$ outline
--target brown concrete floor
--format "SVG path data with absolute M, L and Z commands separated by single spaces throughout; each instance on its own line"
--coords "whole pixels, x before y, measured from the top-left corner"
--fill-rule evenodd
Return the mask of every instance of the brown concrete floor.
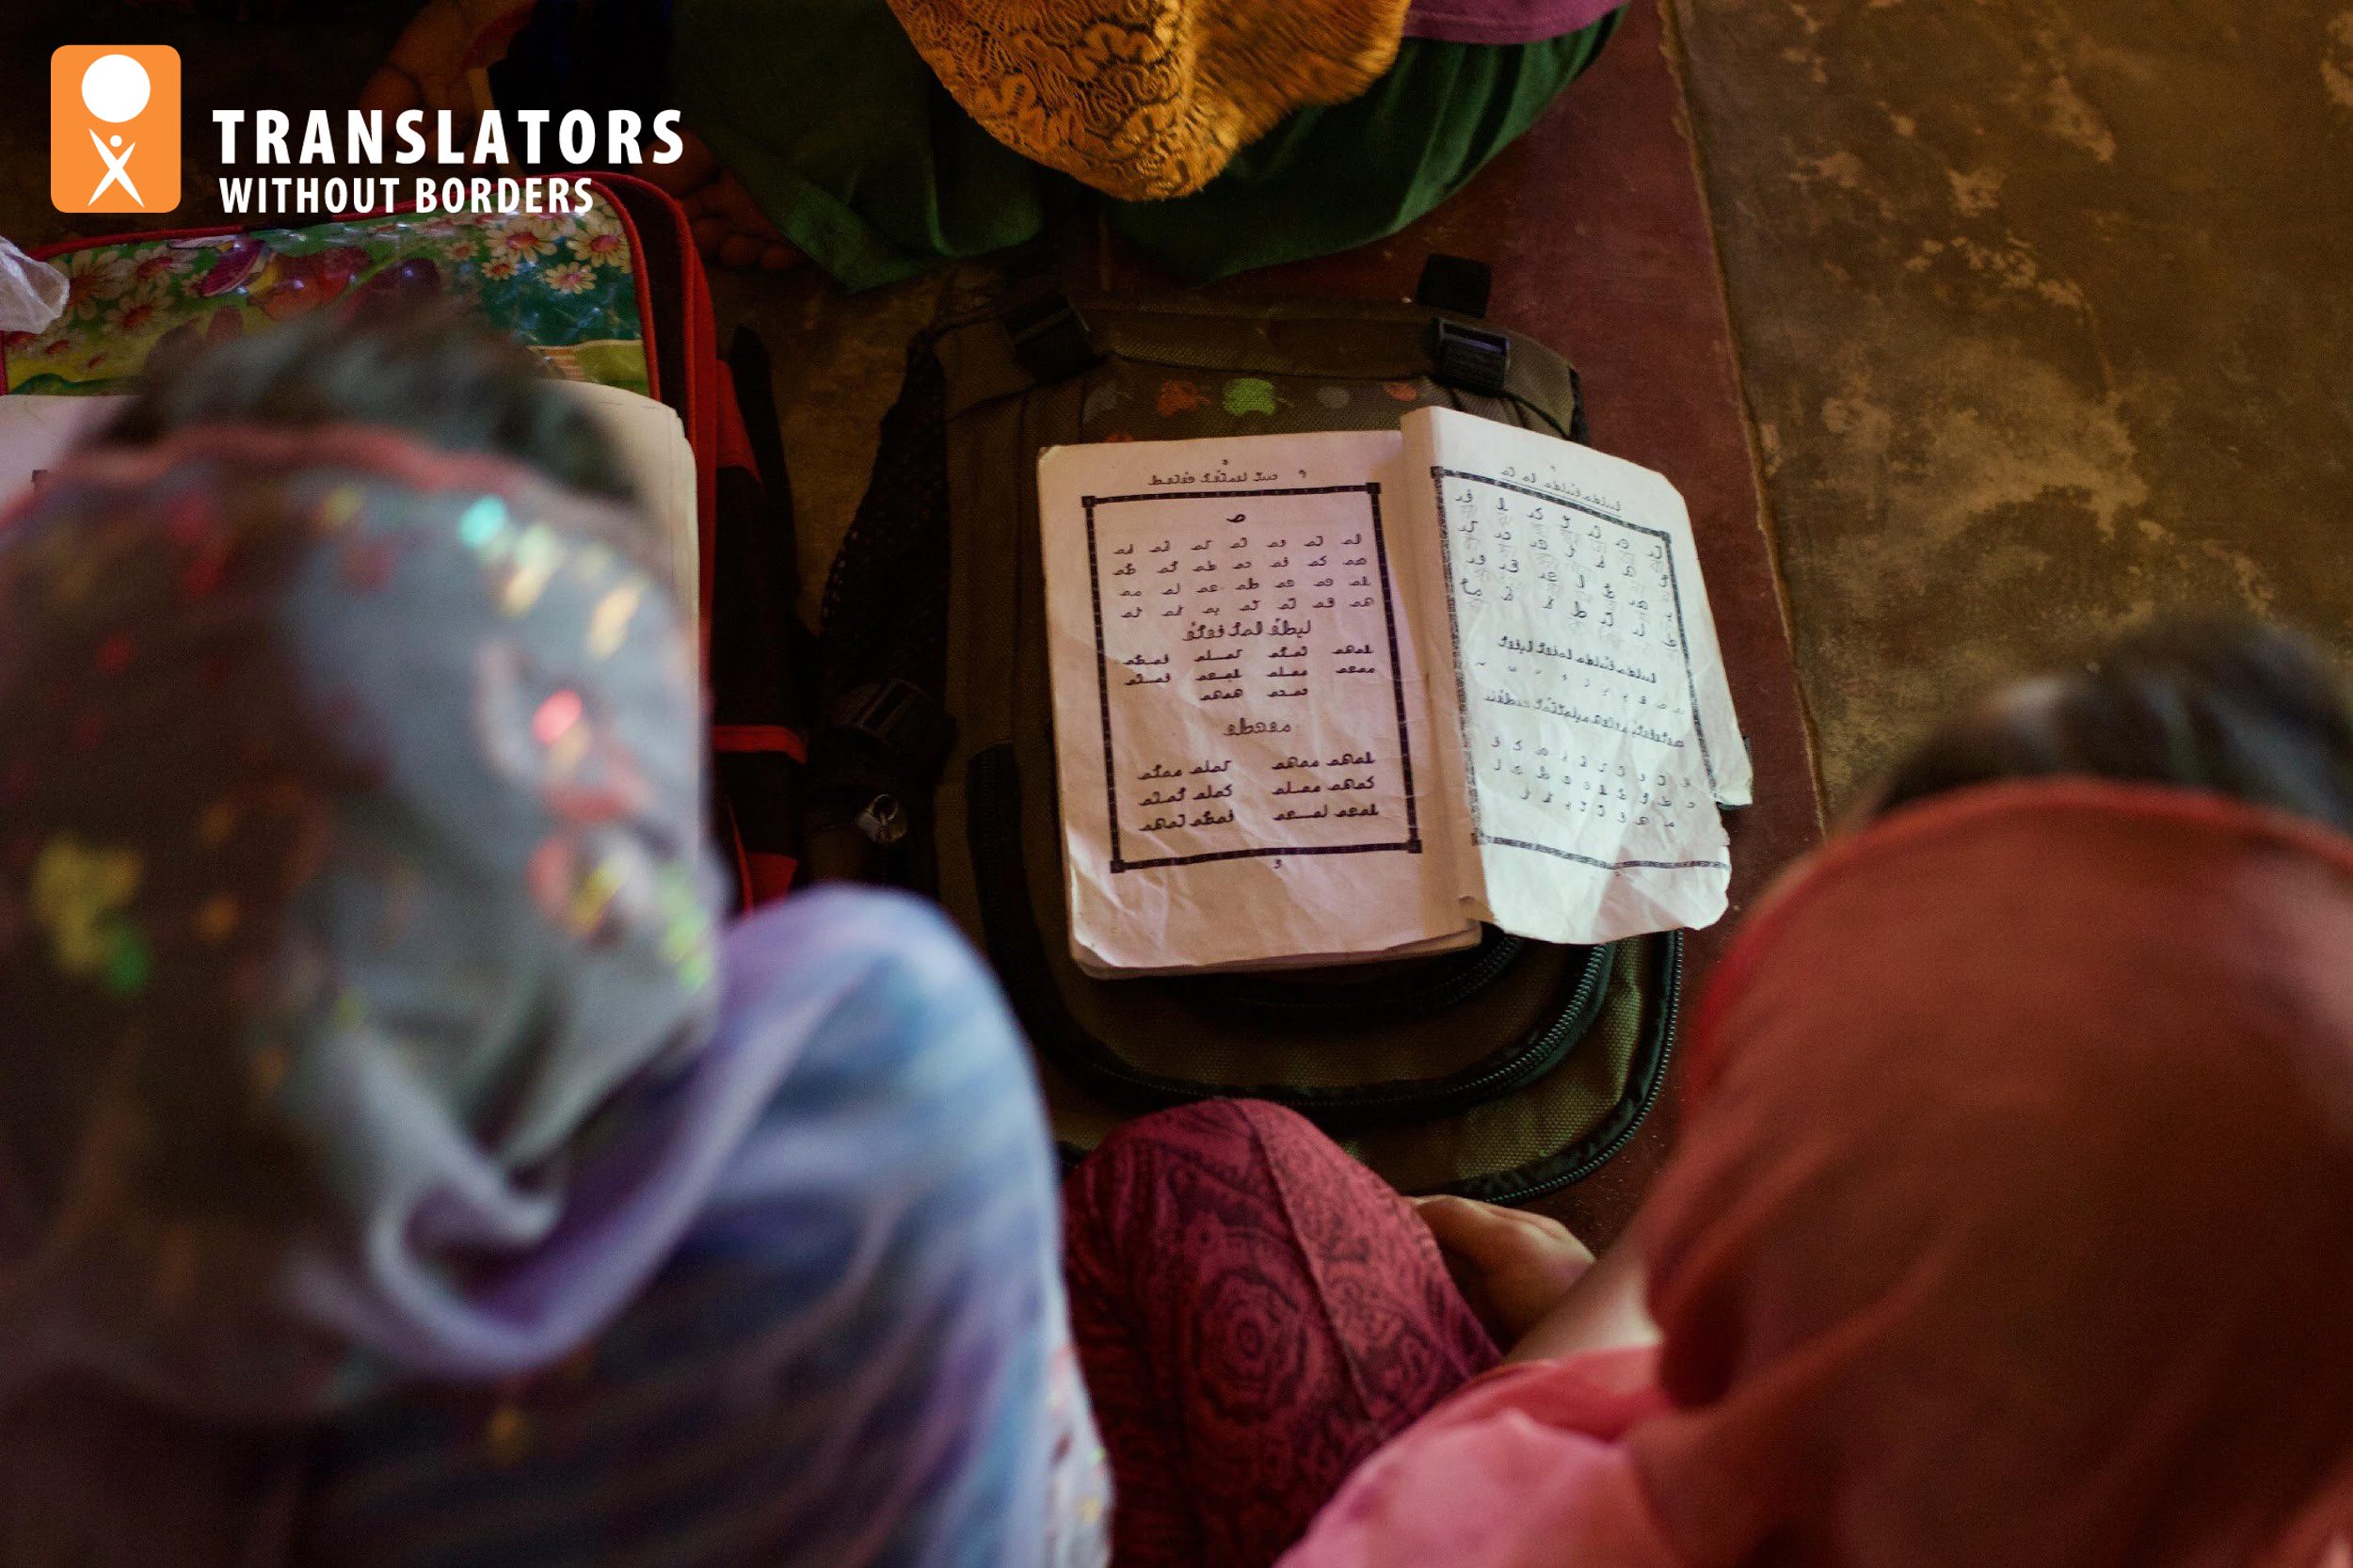
M 2097 636 L 2166 612 L 2246 610 L 2290 620 L 2345 647 L 2353 625 L 2353 11 L 2340 0 L 2277 0 L 2259 8 L 2061 0 L 1673 0 L 1673 8 L 1824 779 L 1833 807 L 1958 696 L 2016 670 L 2073 656 Z

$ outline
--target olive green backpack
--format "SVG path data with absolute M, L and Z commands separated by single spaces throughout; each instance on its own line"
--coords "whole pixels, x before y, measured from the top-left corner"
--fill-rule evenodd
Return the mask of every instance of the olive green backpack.
M 986 952 L 1035 1048 L 1058 1137 L 1073 1151 L 1090 1147 L 1125 1116 L 1209 1096 L 1246 1096 L 1285 1103 L 1320 1124 L 1399 1188 L 1519 1202 L 1580 1181 L 1629 1142 L 1661 1089 L 1674 1031 L 1681 967 L 1679 934 L 1588 948 L 1538 943 L 1489 930 L 1476 948 L 1408 961 L 1289 972 L 1096 980 L 1071 959 L 1062 872 L 1035 478 L 1038 452 L 1057 443 L 1392 426 L 1413 408 L 1434 403 L 1575 440 L 1585 434 L 1577 380 L 1569 363 L 1542 344 L 1483 324 L 1484 268 L 1434 257 L 1421 295 L 1451 303 L 1095 297 L 1037 281 L 966 302 L 914 342 L 901 397 L 886 420 L 872 482 L 827 582 L 820 640 L 821 725 L 811 755 L 811 859 L 818 872 L 893 881 L 935 895 Z

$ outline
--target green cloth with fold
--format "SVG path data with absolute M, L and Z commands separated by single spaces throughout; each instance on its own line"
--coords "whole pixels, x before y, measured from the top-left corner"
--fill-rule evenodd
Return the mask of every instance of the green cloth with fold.
M 1394 233 L 1459 189 L 1593 61 L 1615 26 L 1618 13 L 1560 38 L 1525 45 L 1465 44 L 1407 37 L 1393 66 L 1362 97 L 1333 106 L 1298 108 L 1194 194 L 1146 203 L 1109 200 L 1000 144 L 955 103 L 881 0 L 805 0 L 788 7 L 738 0 L 676 0 L 666 95 L 760 202 L 786 238 L 853 291 L 901 280 L 937 264 L 1020 246 L 1084 200 L 1100 200 L 1108 224 L 1180 280 L 1207 281 L 1256 267 L 1345 250 Z

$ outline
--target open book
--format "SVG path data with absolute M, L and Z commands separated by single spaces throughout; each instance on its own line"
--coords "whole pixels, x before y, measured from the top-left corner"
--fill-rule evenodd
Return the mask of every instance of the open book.
M 1661 475 L 1575 444 L 1449 410 L 1420 408 L 1399 430 L 1053 447 L 1038 462 L 1061 808 L 1074 957 L 1098 975 L 1396 957 L 1475 941 L 1481 921 L 1545 941 L 1592 942 L 1715 920 L 1726 907 L 1727 841 L 1717 806 L 1746 804 L 1752 784 L 1682 500 Z
M 585 382 L 560 381 L 563 393 L 580 403 L 605 432 L 638 492 L 643 509 L 663 535 L 664 555 L 690 625 L 696 615 L 700 570 L 695 459 L 677 413 L 659 401 L 627 390 Z M 133 398 L 130 394 L 51 395 L 14 393 L 0 397 L 0 505 L 56 464 L 72 446 L 109 424 Z

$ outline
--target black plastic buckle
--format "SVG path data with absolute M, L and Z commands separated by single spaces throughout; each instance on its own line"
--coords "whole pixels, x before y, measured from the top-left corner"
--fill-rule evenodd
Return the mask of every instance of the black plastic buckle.
M 953 744 L 956 727 L 951 714 L 925 690 L 904 679 L 892 678 L 853 695 L 851 712 L 837 728 L 870 742 L 888 757 L 913 765 L 928 776 L 936 773 Z
M 1000 311 L 1000 319 L 1008 335 L 1016 360 L 1037 384 L 1044 385 L 1066 379 L 1090 368 L 1097 359 L 1084 319 L 1059 287 L 1048 287 L 1010 300 Z
M 1509 337 L 1501 332 L 1437 318 L 1431 323 L 1430 348 L 1433 379 L 1444 385 L 1489 396 L 1500 395 L 1508 383 L 1511 345 Z

